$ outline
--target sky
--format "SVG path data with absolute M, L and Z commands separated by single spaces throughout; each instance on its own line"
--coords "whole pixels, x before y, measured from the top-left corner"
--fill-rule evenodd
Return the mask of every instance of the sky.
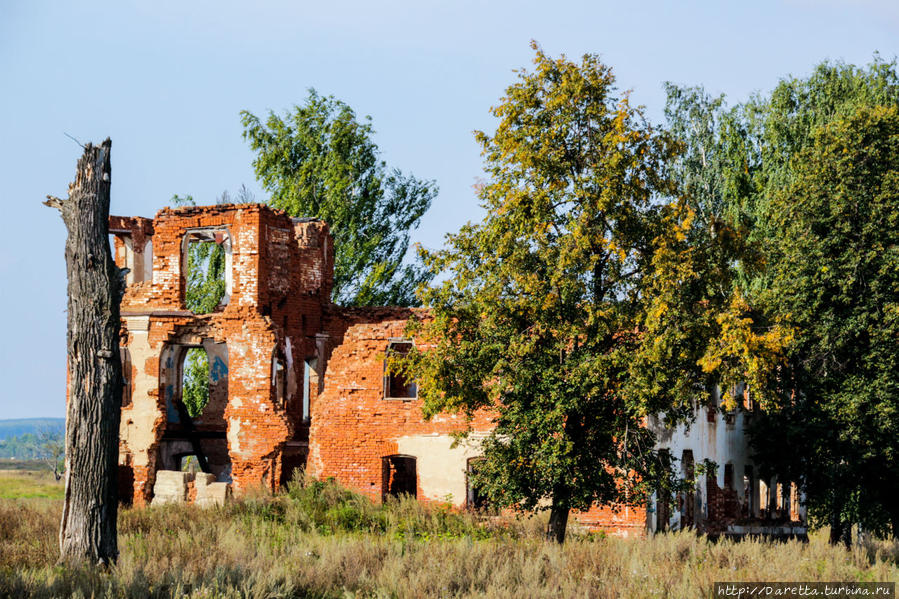
M 338 98 L 372 120 L 383 159 L 391 166 L 437 183 L 441 191 L 411 239 L 431 248 L 441 247 L 445 235 L 483 216 L 472 188 L 482 173 L 480 152 L 471 132 L 496 127 L 489 112 L 515 78 L 514 70 L 531 65 L 533 39 L 551 56 L 596 53 L 613 68 L 620 88 L 632 90 L 631 100 L 644 105 L 650 120 L 661 121 L 664 105 L 663 82 L 702 86 L 737 103 L 755 92 L 766 93 L 784 76 L 803 76 L 825 58 L 864 66 L 877 51 L 886 60 L 899 55 L 899 2 L 893 0 L 617 1 L 531 0 L 330 2 L 191 0 L 49 2 L 37 0 L 0 0 L 0 239 L 0 311 L 4 315 L 0 348 L 0 419 L 65 415 L 66 276 L 63 252 L 66 232 L 58 213 L 40 204 L 47 194 L 65 198 L 81 149 L 68 135 L 83 143 L 112 137 L 112 214 L 152 216 L 175 194 L 192 194 L 202 205 L 245 184 L 261 202 L 267 198 L 252 172 L 253 153 L 242 138 L 239 111 L 282 113 L 304 100 L 309 88 Z

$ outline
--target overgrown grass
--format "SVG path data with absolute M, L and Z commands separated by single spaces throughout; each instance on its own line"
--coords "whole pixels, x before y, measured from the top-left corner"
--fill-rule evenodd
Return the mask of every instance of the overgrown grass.
M 56 481 L 52 471 L 46 470 L 0 470 L 0 498 L 6 499 L 37 498 L 62 499 L 64 491 L 64 481 Z
M 813 535 L 810 543 L 712 542 L 688 532 L 631 540 L 574 535 L 562 548 L 541 539 L 542 521 L 484 518 L 406 500 L 379 506 L 332 483 L 311 481 L 277 497 L 253 496 L 223 507 L 205 509 L 183 506 L 123 510 L 120 517 L 120 559 L 108 571 L 93 567 L 69 568 L 55 566 L 60 502 L 40 499 L 0 500 L 0 597 L 348 597 L 710 597 L 714 581 L 752 580 L 757 581 L 899 581 L 896 547 L 880 543 L 848 552 L 828 545 L 823 535 Z

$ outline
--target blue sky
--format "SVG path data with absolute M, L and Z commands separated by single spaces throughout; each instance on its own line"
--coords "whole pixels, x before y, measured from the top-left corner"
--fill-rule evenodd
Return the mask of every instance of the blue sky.
M 756 91 L 766 92 L 784 75 L 803 75 L 824 58 L 866 65 L 876 50 L 887 60 L 899 54 L 899 3 L 895 0 L 832 0 L 664 2 L 555 1 L 339 2 L 125 1 L 65 3 L 33 0 L 2 0 L 0 7 L 0 168 L 3 212 L 0 221 L 0 310 L 4 316 L 0 349 L 0 418 L 64 416 L 65 308 L 64 228 L 56 212 L 40 204 L 46 194 L 64 197 L 81 150 L 65 133 L 85 142 L 113 138 L 112 213 L 151 216 L 175 194 L 191 194 L 202 204 L 244 183 L 264 200 L 252 171 L 252 154 L 241 137 L 239 110 L 282 112 L 303 100 L 309 87 L 344 100 L 362 115 L 371 115 L 384 158 L 390 165 L 438 183 L 442 191 L 413 239 L 429 247 L 439 247 L 445 234 L 482 215 L 471 188 L 481 173 L 481 156 L 470 132 L 494 125 L 488 111 L 515 77 L 513 70 L 530 64 L 529 40 L 536 39 L 549 55 L 597 53 L 614 68 L 620 85 L 658 121 L 664 105 L 663 81 L 701 85 L 736 102 Z

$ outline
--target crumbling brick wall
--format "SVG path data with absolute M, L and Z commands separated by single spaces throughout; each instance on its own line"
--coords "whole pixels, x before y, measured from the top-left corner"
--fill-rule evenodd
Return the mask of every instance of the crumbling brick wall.
M 477 455 L 475 447 L 450 449 L 452 433 L 470 428 L 484 433 L 492 427 L 488 414 L 479 414 L 471 421 L 460 415 L 441 415 L 427 422 L 422 415 L 420 399 L 385 399 L 384 364 L 389 341 L 403 338 L 406 322 L 411 317 L 422 317 L 424 312 L 398 308 L 359 308 L 328 311 L 326 317 L 327 344 L 330 349 L 325 371 L 324 389 L 313 405 L 308 473 L 320 478 L 331 477 L 379 502 L 386 491 L 384 459 L 389 456 L 410 455 L 418 461 L 418 497 L 423 500 L 449 500 L 457 505 L 465 503 L 465 463 L 468 458 Z M 444 463 L 446 471 L 441 474 L 432 472 L 439 469 Z M 420 451 L 414 447 L 422 448 L 430 445 L 433 451 Z M 429 460 L 436 462 L 436 468 L 426 467 Z
M 230 462 L 230 477 L 237 491 L 258 485 L 274 490 L 283 480 L 282 466 L 285 449 L 307 435 L 301 418 L 302 362 L 317 351 L 315 336 L 321 329 L 322 306 L 328 304 L 332 282 L 333 257 L 326 223 L 312 219 L 292 219 L 282 212 L 258 205 L 226 205 L 200 208 L 162 209 L 154 219 L 110 217 L 110 231 L 115 235 L 117 264 L 122 267 L 139 260 L 129 252 L 144 251 L 148 237 L 152 242 L 152 272 L 129 285 L 122 303 L 123 339 L 131 365 L 127 384 L 132 396 L 123 401 L 120 459 L 123 486 L 130 483 L 136 504 L 150 500 L 156 470 L 161 467 L 161 445 L 198 438 L 201 449 L 218 436 Z M 197 230 L 219 230 L 230 245 L 231 285 L 229 302 L 211 314 L 194 314 L 185 308 L 185 235 Z M 214 390 L 204 414 L 193 423 L 194 435 L 172 416 L 172 403 L 178 401 L 179 354 L 171 348 L 217 344 L 227 348 L 220 366 L 228 387 L 221 396 Z M 287 383 L 280 397 L 272 374 L 279 359 L 287 374 Z

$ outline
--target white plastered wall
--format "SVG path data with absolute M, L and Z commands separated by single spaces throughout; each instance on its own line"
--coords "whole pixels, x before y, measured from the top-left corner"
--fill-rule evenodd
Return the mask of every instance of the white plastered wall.
M 458 441 L 449 434 L 432 434 L 408 436 L 397 439 L 398 454 L 406 455 L 415 457 L 419 488 L 423 496 L 428 499 L 448 502 L 460 507 L 465 504 L 467 496 L 467 468 L 469 459 L 479 457 L 482 453 L 480 447 L 481 437 L 473 435 L 467 439 Z
M 156 351 L 151 348 L 148 341 L 149 325 L 149 316 L 124 317 L 131 339 L 128 347 L 135 374 L 131 384 L 132 393 L 130 406 L 123 410 L 120 426 L 120 434 L 124 447 L 131 453 L 132 465 L 146 467 L 149 463 L 149 449 L 155 441 L 155 424 L 157 419 L 163 416 L 159 408 L 155 393 L 159 386 L 158 377 L 149 375 L 146 371 L 147 360 L 156 357 Z
M 650 418 L 649 427 L 657 436 L 657 449 L 667 449 L 675 461 L 675 472 L 682 472 L 682 460 L 685 450 L 692 451 L 695 467 L 700 467 L 707 459 L 717 464 L 716 485 L 723 489 L 725 464 L 733 464 L 733 487 L 742 502 L 744 495 L 744 475 L 746 465 L 751 465 L 757 477 L 758 471 L 750 456 L 749 438 L 746 431 L 750 415 L 741 409 L 734 410 L 729 424 L 727 415 L 719 411 L 715 412 L 714 423 L 707 420 L 707 408 L 703 406 L 696 409 L 694 421 L 688 426 L 681 424 L 672 429 L 666 428 L 660 418 Z M 706 490 L 706 474 L 696 475 L 695 495 L 698 509 L 696 516 L 697 520 L 706 518 L 708 513 Z M 669 526 L 673 529 L 680 528 L 680 511 L 673 509 Z M 651 514 L 651 530 L 658 530 L 657 511 Z M 717 390 L 714 399 L 715 404 L 720 403 Z

